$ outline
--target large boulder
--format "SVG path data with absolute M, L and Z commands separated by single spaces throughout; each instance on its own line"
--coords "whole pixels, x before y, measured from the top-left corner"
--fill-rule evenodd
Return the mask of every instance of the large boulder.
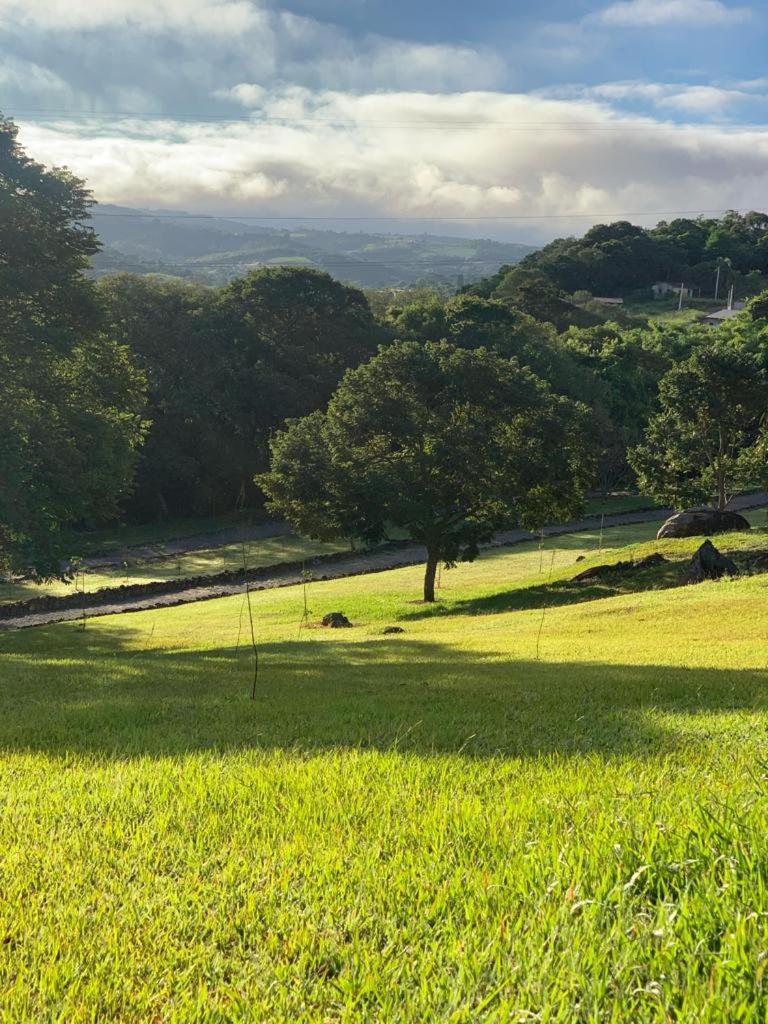
M 343 612 L 331 612 L 322 617 L 322 626 L 330 628 L 350 628 L 352 624 L 349 619 L 345 616 Z
M 695 553 L 683 574 L 682 581 L 688 583 L 698 583 L 707 580 L 716 580 L 721 578 L 725 575 L 734 576 L 738 574 L 738 568 L 732 559 L 722 554 L 710 541 L 706 540 Z
M 657 533 L 657 539 L 674 538 L 682 538 L 694 536 L 706 536 L 725 532 L 750 530 L 750 524 L 743 516 L 731 511 L 721 511 L 709 508 L 694 508 L 677 513 L 666 520 Z

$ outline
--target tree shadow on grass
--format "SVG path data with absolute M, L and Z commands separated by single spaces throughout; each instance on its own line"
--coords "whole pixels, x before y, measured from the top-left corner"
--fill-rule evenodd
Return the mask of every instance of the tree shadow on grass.
M 651 568 L 610 573 L 601 578 L 577 582 L 571 579 L 518 587 L 478 597 L 419 607 L 400 616 L 404 621 L 448 615 L 480 615 L 558 607 L 653 590 L 668 589 L 681 586 L 680 573 L 688 559 L 684 558 Z M 573 571 L 574 577 L 580 570 L 576 565 Z
M 551 754 L 655 757 L 691 741 L 687 723 L 671 726 L 668 713 L 690 716 L 768 708 L 768 673 L 585 663 L 547 663 L 478 655 L 441 644 L 399 637 L 362 642 L 308 641 L 263 645 L 256 700 L 250 700 L 252 670 L 249 653 L 229 646 L 207 650 L 126 649 L 130 630 L 68 631 L 59 651 L 40 632 L 37 644 L 5 648 L 0 696 L 0 750 L 115 757 L 183 755 L 192 751 L 271 750 L 397 749 L 408 754 L 460 754 L 466 757 L 527 757 Z

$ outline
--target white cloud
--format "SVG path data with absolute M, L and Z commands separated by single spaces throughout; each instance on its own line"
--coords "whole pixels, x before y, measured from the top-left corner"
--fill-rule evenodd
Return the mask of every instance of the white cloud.
M 720 0 L 618 0 L 589 18 L 609 26 L 632 27 L 649 27 L 681 24 L 691 27 L 721 25 L 744 21 L 752 14 L 748 7 L 729 7 Z
M 126 123 L 121 130 L 101 126 L 98 132 L 81 122 L 50 127 L 24 126 L 22 136 L 32 155 L 49 163 L 66 164 L 89 181 L 99 199 L 132 205 L 268 215 L 438 217 L 478 218 L 477 232 L 533 237 L 531 217 L 564 214 L 627 215 L 759 206 L 768 192 L 768 131 L 746 127 L 725 131 L 711 127 L 662 124 L 651 118 L 622 115 L 593 100 L 555 100 L 532 95 L 483 92 L 438 95 L 421 92 L 355 94 L 294 88 L 259 96 L 261 115 L 292 118 L 287 124 L 267 121 L 222 124 Z M 590 218 L 566 217 L 561 220 L 543 219 L 538 229 L 545 234 L 584 230 Z M 483 218 L 521 216 L 521 223 L 491 222 Z
M 499 82 L 504 72 L 503 62 L 495 55 L 460 46 L 425 44 L 379 39 L 374 37 L 353 52 L 351 47 L 327 52 L 326 56 L 315 62 L 315 74 L 324 85 L 339 89 L 386 88 L 432 89 L 438 91 L 468 88 L 486 88 Z
M 768 104 L 768 95 L 757 92 L 758 81 L 751 82 L 752 92 L 744 86 L 674 84 L 630 80 L 614 82 L 607 82 L 594 86 L 573 85 L 541 90 L 538 94 L 546 98 L 584 99 L 612 103 L 639 102 L 652 105 L 658 108 L 706 117 L 723 117 L 736 107 L 749 106 L 754 108 Z
M 220 35 L 234 35 L 261 27 L 265 16 L 260 4 L 247 0 L 0 0 L 0 27 L 13 28 L 20 26 L 60 29 L 95 29 L 107 27 L 123 28 L 133 27 L 148 31 L 172 30 Z
M 97 110 L 108 92 L 114 96 L 117 81 L 140 83 L 147 93 L 154 88 L 161 102 L 149 103 L 147 109 L 162 108 L 162 97 L 170 97 L 176 108 L 206 101 L 211 95 L 239 99 L 232 91 L 236 83 L 294 82 L 317 88 L 370 91 L 378 88 L 440 91 L 467 88 L 494 88 L 505 77 L 506 63 L 492 51 L 460 44 L 424 43 L 372 34 L 357 38 L 339 26 L 281 9 L 265 0 L 0 0 L 0 29 L 9 33 L 12 47 L 45 53 L 55 70 L 87 82 Z M 170 39 L 172 59 L 167 58 Z
M 34 97 L 39 101 L 52 100 L 62 106 L 73 101 L 73 90 L 63 78 L 47 68 L 33 62 L 8 55 L 0 65 L 0 87 L 7 89 L 24 89 L 27 96 Z
M 738 90 L 711 86 L 687 86 L 679 90 L 673 89 L 665 96 L 659 100 L 659 106 L 671 108 L 686 113 L 708 116 L 720 116 L 726 114 L 733 107 L 744 103 L 765 102 L 765 97 L 759 96 Z

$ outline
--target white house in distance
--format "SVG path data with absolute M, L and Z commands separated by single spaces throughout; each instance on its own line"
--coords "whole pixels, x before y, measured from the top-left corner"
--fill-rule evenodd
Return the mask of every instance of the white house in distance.
M 672 295 L 680 298 L 681 290 L 683 299 L 691 299 L 695 297 L 695 289 L 682 285 L 674 285 L 668 282 L 657 282 L 652 287 L 652 291 L 654 299 L 659 300 Z

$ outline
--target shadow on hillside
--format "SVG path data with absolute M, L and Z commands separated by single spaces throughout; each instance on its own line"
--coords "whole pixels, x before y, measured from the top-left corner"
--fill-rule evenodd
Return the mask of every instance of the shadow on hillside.
M 252 674 L 249 652 L 229 646 L 210 650 L 126 649 L 120 646 L 132 635 L 124 628 L 116 630 L 38 632 L 31 642 L 4 644 L 0 659 L 4 679 L 0 691 L 0 751 L 78 752 L 117 758 L 141 755 L 155 756 L 249 748 L 319 750 L 359 747 L 416 753 L 459 753 L 466 757 L 533 756 L 551 753 L 658 756 L 691 739 L 664 720 L 666 711 L 690 716 L 768 707 L 768 674 L 755 671 L 688 670 L 670 667 L 516 661 L 474 655 L 441 644 L 396 637 L 354 643 L 308 640 L 263 646 L 256 700 L 249 700 Z
M 479 597 L 436 604 L 432 606 L 421 606 L 402 615 L 402 620 L 414 620 L 446 615 L 478 615 L 558 607 L 652 590 L 667 589 L 680 586 L 680 572 L 689 559 L 685 558 L 661 566 L 624 573 L 616 572 L 599 579 L 575 582 L 571 579 L 514 588 Z M 573 571 L 573 576 L 579 572 L 578 564 Z

